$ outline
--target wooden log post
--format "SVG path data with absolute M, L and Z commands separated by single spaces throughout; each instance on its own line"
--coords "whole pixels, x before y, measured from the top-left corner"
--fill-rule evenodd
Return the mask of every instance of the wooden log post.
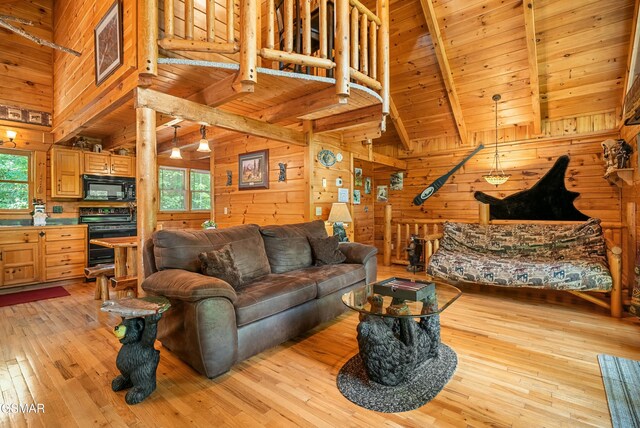
M 336 26 L 335 49 L 335 53 L 336 71 L 335 75 L 336 81 L 336 94 L 340 97 L 349 97 L 350 93 L 350 48 L 349 25 L 349 0 L 336 0 L 335 6 L 336 8 Z
M 480 203 L 479 206 L 479 224 L 482 225 L 488 225 L 490 221 L 490 205 L 488 204 Z
M 184 0 L 185 13 L 184 22 L 184 29 L 185 39 L 189 40 L 193 40 L 195 23 L 194 22 L 194 14 L 195 10 L 194 5 L 194 0 Z
M 243 0 L 241 10 L 241 20 L 242 36 L 240 41 L 241 45 L 240 56 L 240 65 L 239 80 L 245 84 L 251 85 L 257 83 L 257 0 Z
M 319 54 L 321 58 L 328 58 L 328 44 L 327 21 L 327 0 L 320 0 L 319 11 Z
M 361 18 L 360 29 L 360 71 L 365 74 L 369 76 L 369 67 L 368 62 L 369 58 L 368 49 L 368 41 L 369 43 L 368 34 L 368 20 L 366 14 L 362 14 Z
M 611 303 L 611 317 L 621 318 L 622 314 L 622 250 L 618 247 L 613 247 L 609 253 L 609 264 L 611 271 L 612 278 Z
M 353 7 L 351 10 L 350 41 L 350 45 L 351 51 L 350 55 L 351 63 L 351 67 L 357 70 L 359 67 L 359 49 L 358 39 L 359 17 L 359 13 L 357 8 Z
M 386 204 L 384 212 L 384 235 L 383 262 L 385 266 L 390 266 L 391 262 L 391 254 L 392 232 L 392 224 L 391 226 L 392 218 L 392 204 Z
M 380 77 L 380 82 L 382 86 L 380 93 L 382 100 L 382 111 L 383 115 L 388 115 L 390 111 L 390 74 L 389 69 L 390 65 L 389 54 L 389 7 L 388 0 L 378 0 L 378 16 L 381 22 L 380 27 L 380 31 L 378 47 L 379 51 L 379 59 L 380 63 L 378 69 Z
M 303 21 L 302 26 L 303 30 L 302 34 L 303 36 L 303 40 L 302 53 L 305 55 L 312 55 L 312 45 L 311 22 L 311 7 L 310 0 L 301 0 L 302 4 L 302 13 Z
M 174 16 L 175 12 L 174 11 L 174 0 L 164 0 L 164 38 L 171 38 L 175 35 Z
M 235 41 L 235 0 L 227 0 L 226 7 L 227 29 L 227 43 L 234 43 Z
M 208 42 L 215 42 L 215 9 L 216 5 L 215 0 L 206 0 L 206 38 Z
M 275 10 L 275 0 L 267 0 L 267 30 L 266 47 L 269 49 L 275 49 L 275 35 L 276 31 L 275 26 L 276 21 Z
M 294 28 L 293 24 L 294 16 L 294 4 L 293 0 L 284 0 L 284 30 L 285 44 L 284 42 L 285 51 L 290 53 L 293 52 Z
M 151 236 L 155 229 L 157 221 L 158 184 L 157 169 L 156 111 L 149 108 L 136 107 L 136 129 L 137 135 L 136 146 L 137 210 L 138 214 L 137 219 L 138 243 L 137 259 L 138 273 L 138 285 L 140 286 L 144 278 L 145 269 L 143 255 L 144 244 Z
M 138 4 L 138 62 L 140 70 L 139 77 L 153 77 L 157 76 L 158 47 L 158 0 L 140 0 Z
M 372 79 L 377 80 L 377 70 L 378 66 L 377 61 L 377 52 L 378 48 L 377 43 L 377 25 L 374 21 L 370 22 L 369 39 L 369 56 L 370 54 L 369 64 L 370 70 L 369 74 Z

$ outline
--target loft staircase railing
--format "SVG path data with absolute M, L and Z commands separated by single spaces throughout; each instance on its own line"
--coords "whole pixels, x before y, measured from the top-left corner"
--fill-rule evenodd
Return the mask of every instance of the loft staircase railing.
M 227 55 L 237 54 L 240 68 L 239 79 L 244 84 L 256 84 L 259 57 L 266 61 L 273 61 L 330 71 L 324 74 L 335 76 L 336 94 L 340 97 L 349 97 L 352 80 L 377 92 L 382 98 L 383 114 L 389 113 L 389 0 L 378 0 L 376 14 L 357 0 L 278 0 L 266 0 L 266 13 L 260 14 L 262 0 L 204 0 L 204 11 L 201 0 L 196 7 L 196 0 L 139 0 L 139 31 L 140 59 L 143 65 L 142 77 L 157 76 L 158 47 L 168 51 L 184 52 L 188 51 Z M 266 40 L 261 40 L 262 28 L 257 28 L 260 21 L 266 29 Z M 331 3 L 334 9 L 335 25 L 330 27 Z M 312 28 L 312 14 L 317 17 L 317 28 Z M 294 44 L 296 36 L 302 40 L 298 50 Z M 317 49 L 312 51 L 314 34 L 317 41 Z M 236 25 L 236 16 L 240 16 L 240 25 Z M 235 33 L 236 26 L 240 29 L 238 38 Z M 160 11 L 164 19 L 160 23 Z

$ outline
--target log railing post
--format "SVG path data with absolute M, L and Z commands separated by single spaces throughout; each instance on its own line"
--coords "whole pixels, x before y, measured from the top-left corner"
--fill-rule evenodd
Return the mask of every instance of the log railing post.
M 350 38 L 351 52 L 350 54 L 351 58 L 351 67 L 356 70 L 359 68 L 358 41 L 359 12 L 356 7 L 352 7 L 351 12 Z
M 169 38 L 173 37 L 175 32 L 174 27 L 174 0 L 164 0 L 164 37 Z
M 284 21 L 285 47 L 285 51 L 290 53 L 293 52 L 294 47 L 293 44 L 293 35 L 294 8 L 294 4 L 293 0 L 284 0 Z
M 319 11 L 319 54 L 321 58 L 328 58 L 328 45 L 327 22 L 327 0 L 320 0 Z M 333 31 L 333 28 L 330 30 Z
M 303 31 L 303 40 L 302 53 L 305 55 L 312 55 L 311 24 L 311 7 L 310 0 L 302 0 L 302 11 L 303 21 L 302 25 Z
M 206 0 L 206 38 L 208 42 L 215 42 L 215 9 L 216 5 L 215 0 Z
M 379 39 L 379 58 L 380 64 L 378 69 L 380 77 L 380 82 L 382 87 L 380 94 L 382 98 L 382 112 L 384 115 L 388 115 L 390 111 L 389 103 L 390 93 L 389 59 L 389 7 L 388 0 L 378 0 L 378 16 L 381 21 Z
M 369 37 L 369 52 L 370 58 L 369 62 L 370 70 L 369 76 L 376 80 L 377 80 L 377 52 L 378 48 L 377 43 L 377 24 L 371 20 L 370 24 Z
M 240 43 L 240 61 L 239 80 L 245 84 L 255 84 L 257 81 L 257 0 L 242 0 L 241 11 L 241 21 L 242 35 Z
M 335 4 L 336 10 L 336 26 L 335 49 L 335 54 L 336 70 L 335 74 L 336 82 L 336 94 L 341 97 L 348 97 L 350 94 L 350 58 L 349 15 L 349 0 L 336 0 Z
M 384 212 L 384 235 L 383 262 L 385 266 L 390 266 L 391 262 L 391 254 L 392 232 L 392 204 L 386 204 Z
M 275 49 L 275 24 L 276 20 L 275 13 L 275 0 L 267 0 L 267 34 L 266 47 L 269 49 Z
M 158 29 L 159 25 L 158 16 L 158 0 L 140 0 L 138 4 L 138 61 L 141 77 L 157 77 L 158 44 Z
M 235 0 L 227 0 L 226 6 L 227 28 L 227 43 L 235 43 Z
M 359 41 L 360 47 L 360 69 L 364 74 L 368 75 L 369 70 L 368 61 L 368 20 L 366 14 L 362 14 L 361 18 L 360 29 L 360 37 Z
M 620 247 L 613 247 L 609 253 L 609 263 L 611 271 L 612 280 L 611 301 L 611 317 L 621 318 L 622 314 L 622 251 Z
M 185 39 L 189 40 L 193 40 L 194 32 L 194 0 L 184 0 L 185 13 L 184 24 L 184 29 Z
M 140 287 L 146 272 L 143 255 L 144 244 L 151 236 L 156 227 L 157 219 L 157 199 L 158 191 L 157 168 L 156 114 L 153 109 L 138 107 L 136 111 L 136 153 L 137 203 L 137 213 L 138 249 L 137 253 L 138 285 Z

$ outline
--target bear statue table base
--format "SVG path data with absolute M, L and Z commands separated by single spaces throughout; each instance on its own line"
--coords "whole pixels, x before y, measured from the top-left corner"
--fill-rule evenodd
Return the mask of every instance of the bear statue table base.
M 116 358 L 116 365 L 121 374 L 112 380 L 112 391 L 119 391 L 130 388 L 126 395 L 125 400 L 130 405 L 140 403 L 150 395 L 156 388 L 156 372 L 160 357 L 160 353 L 154 348 L 157 332 L 157 323 L 170 305 L 168 299 L 153 297 L 140 298 L 142 299 L 127 298 L 116 301 L 108 301 L 104 302 L 101 309 L 106 312 L 113 312 L 122 316 L 122 323 L 114 328 L 114 333 L 123 344 Z

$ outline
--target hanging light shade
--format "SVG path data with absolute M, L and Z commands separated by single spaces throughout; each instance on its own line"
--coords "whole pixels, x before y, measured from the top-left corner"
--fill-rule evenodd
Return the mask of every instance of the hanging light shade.
M 199 141 L 199 145 L 196 151 L 199 152 L 211 152 L 211 150 L 209 146 L 209 142 L 206 137 L 206 126 L 202 125 L 200 128 L 201 135 L 201 139 Z
M 178 140 L 177 137 L 177 129 L 181 126 L 177 125 L 173 125 L 174 129 L 173 146 L 171 152 L 170 158 L 173 159 L 182 159 L 180 148 L 177 145 Z
M 495 103 L 495 147 L 494 162 L 491 169 L 489 173 L 482 177 L 490 184 L 497 186 L 506 182 L 509 178 L 511 174 L 505 174 L 503 170 L 500 165 L 498 149 L 498 102 L 501 98 L 501 95 L 497 94 L 492 96 L 492 98 Z

